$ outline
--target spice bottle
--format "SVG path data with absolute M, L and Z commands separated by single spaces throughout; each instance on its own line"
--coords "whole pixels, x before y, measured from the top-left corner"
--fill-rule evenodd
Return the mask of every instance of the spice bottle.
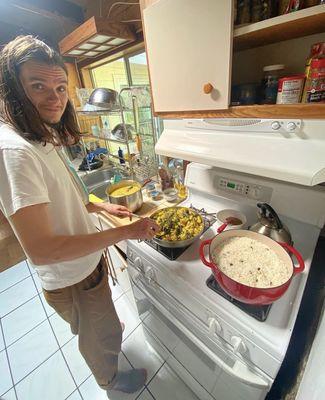
M 316 59 L 312 60 L 310 68 L 310 78 L 308 82 L 308 85 L 306 89 L 307 95 L 307 102 L 312 103 L 316 102 L 325 103 L 325 58 Z
M 310 78 L 311 80 L 310 72 L 310 68 L 312 60 L 315 59 L 324 58 L 325 56 L 325 42 L 319 42 L 321 43 L 316 43 L 312 45 L 310 53 L 308 59 L 306 60 L 305 71 L 306 80 L 303 94 L 302 99 L 302 103 L 306 103 L 307 101 L 307 89 L 310 85 Z
M 237 25 L 240 25 L 249 23 L 251 19 L 250 9 L 251 5 L 251 1 L 249 0 L 238 0 L 237 3 Z
M 281 73 L 284 69 L 285 65 L 279 64 L 277 65 L 271 65 L 263 67 L 264 75 L 262 82 L 262 104 L 274 104 L 276 103 L 278 88 L 278 81 Z
M 277 15 L 278 8 L 277 1 L 273 0 L 263 0 L 265 1 L 257 0 L 252 0 L 251 5 L 251 22 L 256 22 L 274 17 Z

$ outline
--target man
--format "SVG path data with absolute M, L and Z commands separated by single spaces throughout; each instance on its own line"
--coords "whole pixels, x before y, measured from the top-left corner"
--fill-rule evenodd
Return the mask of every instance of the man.
M 97 232 L 88 213 L 105 210 L 113 215 L 128 216 L 130 212 L 124 207 L 108 204 L 93 204 L 82 200 L 82 195 L 75 176 L 70 172 L 61 150 L 61 146 L 78 143 L 79 134 L 76 118 L 67 93 L 67 72 L 61 57 L 43 42 L 31 36 L 20 36 L 5 46 L 0 53 L 0 116 L 2 124 L 0 128 L 0 209 L 11 225 L 27 256 L 30 263 L 36 270 L 41 281 L 46 300 L 71 327 L 72 332 L 78 335 L 79 349 L 99 384 L 104 390 L 117 390 L 125 392 L 136 392 L 146 381 L 146 372 L 143 368 L 123 372 L 118 370 L 118 355 L 121 347 L 122 329 L 111 298 L 106 268 L 102 255 L 103 249 L 124 239 L 151 239 L 159 228 L 152 220 L 144 219 L 124 227 Z

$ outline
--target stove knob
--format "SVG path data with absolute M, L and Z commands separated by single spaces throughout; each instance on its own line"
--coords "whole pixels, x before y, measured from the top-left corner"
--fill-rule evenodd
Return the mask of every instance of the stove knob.
M 281 126 L 279 122 L 277 121 L 273 121 L 271 125 L 272 129 L 272 130 L 276 130 L 280 129 Z
M 155 277 L 154 269 L 152 267 L 148 267 L 150 268 L 147 268 L 145 272 L 145 276 L 149 284 L 150 283 L 153 281 L 154 281 Z
M 288 121 L 287 128 L 289 131 L 293 131 L 295 130 L 297 126 L 295 122 L 289 122 Z
M 237 353 L 242 354 L 246 352 L 247 348 L 244 342 L 240 337 L 236 336 L 232 336 L 230 342 L 231 340 L 231 344 L 234 348 L 234 352 Z
M 221 333 L 222 328 L 220 323 L 219 322 L 219 321 L 212 317 L 211 317 L 209 318 L 208 319 L 209 329 L 209 333 L 212 335 L 216 333 L 219 334 Z
M 130 250 L 128 252 L 128 257 L 132 262 L 133 258 L 133 252 L 134 251 Z
M 139 270 L 143 269 L 142 261 L 140 257 L 136 257 L 134 261 L 134 265 L 136 269 L 141 269 Z
M 134 282 L 140 281 L 139 280 L 141 276 L 140 272 L 136 271 L 134 274 L 133 272 L 132 279 Z

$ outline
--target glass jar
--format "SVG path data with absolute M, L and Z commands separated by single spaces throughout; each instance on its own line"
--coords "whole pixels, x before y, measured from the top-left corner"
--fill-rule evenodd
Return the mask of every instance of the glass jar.
M 275 104 L 276 102 L 278 87 L 278 81 L 281 73 L 284 69 L 285 65 L 279 64 L 277 65 L 271 65 L 263 67 L 264 76 L 262 82 L 262 104 Z
M 249 0 L 238 0 L 237 3 L 237 25 L 240 25 L 249 23 L 251 19 L 250 9 L 251 5 L 251 1 Z
M 278 7 L 277 1 L 273 0 L 252 0 L 251 7 L 251 22 L 256 22 L 267 19 L 275 17 L 277 15 Z

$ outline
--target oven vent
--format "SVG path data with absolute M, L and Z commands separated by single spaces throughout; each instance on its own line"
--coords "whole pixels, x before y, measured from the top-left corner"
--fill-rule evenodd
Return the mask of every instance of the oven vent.
M 260 119 L 203 119 L 204 122 L 215 126 L 249 126 L 258 124 L 263 121 Z

